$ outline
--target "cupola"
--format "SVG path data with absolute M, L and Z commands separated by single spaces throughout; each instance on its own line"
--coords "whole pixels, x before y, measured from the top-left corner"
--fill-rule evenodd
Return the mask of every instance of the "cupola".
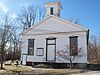
M 56 17 L 60 17 L 60 12 L 62 8 L 60 1 L 56 1 L 58 2 L 48 2 L 45 4 L 46 12 L 46 16 L 53 15 L 58 16 Z

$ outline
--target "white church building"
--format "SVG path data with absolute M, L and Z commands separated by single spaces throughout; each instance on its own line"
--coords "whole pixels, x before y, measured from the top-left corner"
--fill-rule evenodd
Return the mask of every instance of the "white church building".
M 68 63 L 70 62 L 66 60 L 57 56 L 57 50 L 61 50 L 65 49 L 65 46 L 73 47 L 70 45 L 74 45 L 74 47 L 81 48 L 82 48 L 84 56 L 80 57 L 81 58 L 77 58 L 72 62 L 75 63 L 87 63 L 87 49 L 89 32 L 88 29 L 82 26 L 66 20 L 62 19 L 60 15 L 60 10 L 61 12 L 62 7 L 60 2 L 48 2 L 45 4 L 46 12 L 44 19 L 35 25 L 32 26 L 23 32 L 22 33 L 22 37 L 21 39 L 22 43 L 21 48 L 22 46 L 21 53 L 21 57 L 22 65 L 26 65 L 30 64 L 32 65 L 34 63 L 47 63 L 51 61 L 54 61 L 56 63 Z M 76 50 L 76 54 L 77 52 L 77 50 L 75 49 L 72 50 Z M 70 49 L 71 51 L 71 48 Z

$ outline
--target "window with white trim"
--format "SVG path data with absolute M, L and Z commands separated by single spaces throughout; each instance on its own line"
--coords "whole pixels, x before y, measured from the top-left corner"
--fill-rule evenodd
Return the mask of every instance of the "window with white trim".
M 28 55 L 34 55 L 34 39 L 28 39 Z
M 78 36 L 73 36 L 69 37 L 70 39 L 70 55 L 73 56 L 77 56 L 78 54 Z

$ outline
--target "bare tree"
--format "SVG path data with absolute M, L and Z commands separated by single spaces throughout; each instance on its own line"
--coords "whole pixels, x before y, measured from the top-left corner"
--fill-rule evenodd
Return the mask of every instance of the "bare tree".
M 88 62 L 91 64 L 99 64 L 100 62 L 100 36 L 91 36 L 90 42 L 89 42 L 88 55 Z
M 74 23 L 77 24 L 79 23 L 79 19 L 71 18 L 70 17 L 69 21 Z
M 35 22 L 42 19 L 44 15 L 44 13 L 42 7 L 36 8 L 33 7 L 35 6 L 28 6 L 27 8 L 23 7 L 21 13 L 21 15 L 20 13 L 18 18 L 20 22 L 23 29 L 24 30 L 25 30 L 35 24 Z
M 57 50 L 57 56 L 62 58 L 70 62 L 70 69 L 72 69 L 72 64 L 75 59 L 83 56 L 83 54 L 82 50 L 83 52 L 82 48 L 78 48 L 77 51 L 78 55 L 72 55 L 73 52 L 71 53 L 69 46 L 68 47 L 67 45 L 65 50 Z
M 11 36 L 12 34 L 11 42 L 13 43 L 11 44 L 13 48 L 13 51 L 12 60 L 17 60 L 19 58 L 21 57 L 18 57 L 18 53 L 20 52 L 19 46 L 20 40 L 19 42 L 20 38 L 20 34 L 19 31 L 20 33 L 20 28 L 15 26 L 12 28 Z
M 8 15 L 4 15 L 2 20 L 0 24 L 1 24 L 0 27 L 0 49 L 1 63 L 1 69 L 3 69 L 3 64 L 6 52 L 7 48 L 6 50 L 7 47 L 7 44 L 9 40 L 10 36 L 11 26 L 13 24 L 13 20 L 10 19 Z
M 43 7 L 41 6 L 36 9 L 38 9 L 37 13 L 38 11 L 38 17 L 37 15 L 38 21 L 42 20 L 45 15 L 45 11 Z

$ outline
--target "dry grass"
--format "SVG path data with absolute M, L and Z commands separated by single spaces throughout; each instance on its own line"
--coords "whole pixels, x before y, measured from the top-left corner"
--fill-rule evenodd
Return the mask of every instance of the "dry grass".
M 4 65 L 4 70 L 0 70 L 0 75 L 16 75 L 16 73 L 21 72 L 28 72 L 32 71 L 32 67 L 27 66 L 23 66 L 19 65 L 17 68 L 16 65 Z
M 16 73 L 11 71 L 5 70 L 0 70 L 0 75 L 16 75 Z
M 32 71 L 32 67 L 27 66 L 23 66 L 19 65 L 17 68 L 16 65 L 7 65 L 9 66 L 4 66 L 4 69 L 10 71 L 17 72 L 21 72 Z
M 37 74 L 41 74 L 46 75 L 46 74 L 50 75 L 54 75 L 61 74 L 59 75 L 67 74 L 71 74 L 80 73 L 81 71 L 82 70 L 72 69 L 73 70 L 69 69 L 54 69 L 40 68 L 34 68 L 27 66 L 23 66 L 19 65 L 17 68 L 16 65 L 4 65 L 4 69 L 6 70 L 0 70 L 0 75 L 17 75 L 15 74 L 19 72 L 23 73 L 27 73 L 25 72 L 30 73 L 34 74 L 33 75 Z
M 75 73 L 79 73 L 80 71 L 81 70 L 76 70 L 64 69 L 57 69 L 55 70 L 49 70 L 48 73 L 51 74 L 68 74 Z
M 72 74 L 79 73 L 83 70 L 71 69 L 73 70 L 69 69 L 49 69 L 45 68 L 47 69 L 43 68 L 34 68 L 34 72 L 35 71 L 39 72 L 50 75 L 54 75 L 61 74 L 59 75 L 68 74 Z

